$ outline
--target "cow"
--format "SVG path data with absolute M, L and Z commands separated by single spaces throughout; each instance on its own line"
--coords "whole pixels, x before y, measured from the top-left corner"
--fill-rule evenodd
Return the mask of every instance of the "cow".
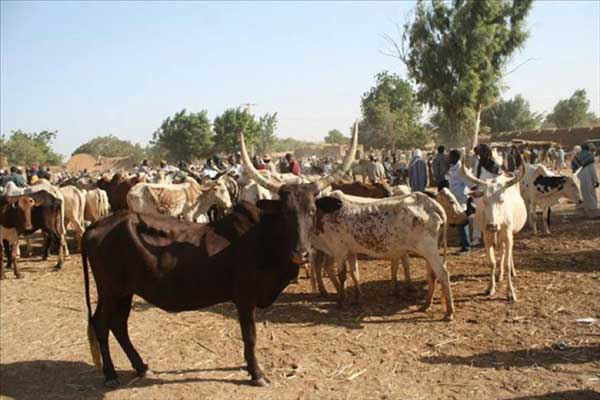
M 195 221 L 201 215 L 206 214 L 213 205 L 227 209 L 231 207 L 231 200 L 226 185 L 222 179 L 202 185 L 198 184 L 194 178 L 187 177 L 185 183 L 179 184 L 156 184 L 140 183 L 133 187 L 127 195 L 127 202 L 130 210 L 140 213 L 146 213 L 163 214 L 182 218 L 187 221 Z
M 12 266 L 16 278 L 19 279 L 24 276 L 19 272 L 16 260 L 17 256 L 18 240 L 18 229 L 21 228 L 27 230 L 32 230 L 31 215 L 31 209 L 36 202 L 30 197 L 26 196 L 6 196 L 2 195 L 0 198 L 0 279 L 5 279 L 5 274 L 3 258 L 4 252 L 3 245 L 5 241 L 8 245 L 7 251 L 8 255 L 8 264 Z
M 256 360 L 255 351 L 256 336 L 255 309 L 270 306 L 291 280 L 297 277 L 300 265 L 306 263 L 309 257 L 308 235 L 311 230 L 318 209 L 323 213 L 334 210 L 341 205 L 334 199 L 316 200 L 316 195 L 336 178 L 330 176 L 309 184 L 283 184 L 268 180 L 256 173 L 247 153 L 242 132 L 240 134 L 242 159 L 257 181 L 270 190 L 277 191 L 280 200 L 262 200 L 257 207 L 246 202 L 236 205 L 233 212 L 209 224 L 196 224 L 166 216 L 120 211 L 94 223 L 86 230 L 83 238 L 82 255 L 85 296 L 88 313 L 88 338 L 94 362 L 98 369 L 102 368 L 106 386 L 115 387 L 120 384 L 109 352 L 108 335 L 110 329 L 127 355 L 138 376 L 145 376 L 149 369 L 131 343 L 127 330 L 127 322 L 134 293 L 150 303 L 171 312 L 190 311 L 232 300 L 237 307 L 244 345 L 244 353 L 253 386 L 266 386 L 267 382 Z M 88 262 L 97 287 L 98 298 L 97 307 L 92 315 Z M 356 126 L 352 148 L 344 167 L 348 168 L 357 148 Z
M 390 187 L 386 184 L 378 183 L 366 184 L 361 182 L 355 181 L 357 182 L 347 183 L 341 182 L 333 183 L 331 187 L 332 190 L 339 190 L 346 194 L 354 196 L 362 197 L 375 198 L 383 198 L 392 196 L 392 192 Z
M 44 248 L 45 253 L 43 258 L 47 259 L 50 246 L 54 245 L 58 246 L 58 259 L 56 267 L 57 270 L 61 269 L 64 258 L 63 247 L 61 244 L 61 234 L 62 230 L 60 221 L 61 211 L 63 209 L 61 200 L 56 198 L 53 194 L 45 190 L 41 190 L 24 195 L 8 197 L 19 197 L 33 200 L 33 205 L 28 199 L 27 201 L 31 206 L 30 219 L 30 223 L 25 222 L 13 213 L 12 216 L 4 213 L 2 225 L 6 228 L 11 228 L 16 230 L 16 234 L 10 233 L 16 235 L 30 235 L 38 230 L 42 230 L 46 237 L 47 243 Z
M 315 227 L 311 234 L 311 245 L 331 257 L 336 265 L 348 257 L 357 290 L 357 299 L 360 294 L 360 285 L 358 281 L 357 254 L 362 254 L 381 259 L 389 259 L 392 263 L 392 277 L 396 277 L 399 261 L 403 262 L 406 271 L 408 271 L 408 254 L 415 254 L 424 258 L 428 269 L 429 292 L 423 310 L 430 308 L 435 290 L 436 278 L 440 281 L 446 303 L 445 319 L 449 320 L 453 318 L 454 308 L 447 269 L 445 263 L 447 224 L 446 213 L 440 205 L 422 193 L 413 193 L 408 195 L 377 200 L 348 196 L 339 191 L 333 191 L 324 198 L 336 199 L 343 205 L 338 210 L 326 214 L 318 213 Z M 331 262 L 324 265 L 330 278 L 335 283 L 336 279 Z M 443 234 L 444 258 L 440 257 L 438 250 L 438 241 Z M 335 287 L 340 291 L 340 303 L 344 301 L 344 281 Z M 317 267 L 317 277 L 321 276 Z M 397 281 L 394 286 L 397 292 Z
M 110 206 L 106 192 L 101 189 L 97 188 L 92 190 L 87 190 L 85 196 L 86 201 L 85 205 L 84 214 L 84 220 L 87 221 L 94 222 L 106 216 L 110 213 Z
M 70 223 L 75 231 L 76 245 L 77 251 L 80 251 L 82 238 L 84 230 L 84 213 L 86 201 L 85 194 L 75 186 L 64 186 L 59 188 L 59 189 L 63 195 L 64 201 L 64 219 L 65 229 Z
M 524 178 L 520 183 L 521 194 L 525 202 L 528 216 L 528 220 L 535 234 L 537 235 L 537 225 L 536 210 L 538 206 L 542 208 L 543 214 L 543 228 L 545 234 L 551 234 L 548 227 L 550 212 L 550 207 L 558 203 L 561 198 L 565 197 L 576 204 L 582 204 L 583 200 L 578 181 L 574 176 L 568 175 L 556 175 L 542 164 L 527 164 L 526 174 Z
M 59 201 L 60 211 L 56 221 L 59 234 L 60 251 L 59 258 L 65 257 L 69 257 L 69 250 L 67 245 L 66 238 L 65 211 L 64 207 L 65 203 L 63 194 L 59 189 L 59 188 L 53 185 L 46 179 L 39 179 L 37 183 L 33 186 L 24 188 L 19 188 L 12 182 L 8 182 L 5 188 L 5 194 L 10 195 L 16 195 L 31 194 L 40 191 L 45 191 L 54 197 Z M 45 258 L 47 258 L 48 250 L 46 247 L 45 252 Z M 48 237 L 47 239 L 47 245 L 52 242 Z M 29 239 L 27 245 L 28 249 L 31 247 Z
M 353 162 L 351 169 L 351 174 L 354 181 L 357 181 L 357 177 L 359 174 L 362 178 L 362 181 L 365 182 L 368 180 L 368 169 L 371 161 L 367 159 L 361 159 Z
M 520 194 L 518 183 L 524 179 L 526 170 L 523 162 L 519 169 L 519 176 L 506 176 L 502 175 L 488 180 L 482 180 L 475 177 L 465 169 L 463 162 L 462 167 L 462 173 L 470 183 L 478 187 L 469 194 L 475 199 L 476 210 L 474 217 L 475 223 L 482 232 L 486 251 L 491 268 L 491 280 L 486 293 L 492 296 L 496 291 L 496 263 L 494 248 L 499 249 L 502 253 L 498 281 L 502 281 L 505 265 L 507 280 L 507 296 L 509 300 L 516 302 L 517 298 L 512 279 L 515 274 L 513 252 L 514 235 L 522 229 L 527 219 L 527 213 L 524 201 Z
M 127 196 L 132 187 L 141 182 L 144 182 L 145 178 L 136 175 L 131 177 L 127 177 L 117 172 L 110 180 L 104 177 L 97 182 L 96 186 L 101 189 L 106 191 L 112 211 L 123 209 L 128 209 Z

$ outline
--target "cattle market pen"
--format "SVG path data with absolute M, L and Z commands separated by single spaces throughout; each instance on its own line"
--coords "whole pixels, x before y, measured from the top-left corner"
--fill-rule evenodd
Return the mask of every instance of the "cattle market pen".
M 466 256 L 451 255 L 448 261 L 456 307 L 456 321 L 443 322 L 443 309 L 439 303 L 439 290 L 431 315 L 417 312 L 425 293 L 424 267 L 421 259 L 410 259 L 417 292 L 393 296 L 388 261 L 360 261 L 360 270 L 364 294 L 361 306 L 348 305 L 339 311 L 334 296 L 324 300 L 313 294 L 303 272 L 298 284 L 291 284 L 272 307 L 258 312 L 258 351 L 263 369 L 272 382 L 269 388 L 248 387 L 235 308 L 231 303 L 177 315 L 166 313 L 136 298 L 130 321 L 131 339 L 156 375 L 137 381 L 125 355 L 111 337 L 112 355 L 124 385 L 113 391 L 103 388 L 103 377 L 95 371 L 89 354 L 80 256 L 73 253 L 61 272 L 53 272 L 53 262 L 40 260 L 39 246 L 33 258 L 19 262 L 25 278 L 17 281 L 11 274 L 0 285 L 0 397 L 10 399 L 393 399 L 597 399 L 600 386 L 600 220 L 589 221 L 574 215 L 572 205 L 554 212 L 551 236 L 533 236 L 529 228 L 518 234 L 515 241 L 516 284 L 520 297 L 516 304 L 507 303 L 502 289 L 494 299 L 483 295 L 490 275 L 482 248 Z

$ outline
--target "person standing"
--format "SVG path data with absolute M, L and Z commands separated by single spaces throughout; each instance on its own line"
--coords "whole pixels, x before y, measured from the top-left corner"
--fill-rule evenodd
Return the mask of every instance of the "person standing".
M 299 162 L 295 159 L 293 158 L 291 153 L 287 153 L 285 157 L 286 160 L 288 164 L 288 170 L 284 172 L 286 172 L 291 173 L 295 175 L 300 176 L 301 174 L 301 166 Z
M 565 157 L 566 159 L 566 154 L 564 149 L 563 146 L 560 146 L 558 150 L 558 154 L 557 156 L 558 160 L 558 164 L 557 169 L 559 171 L 564 168 L 566 168 Z
M 447 173 L 449 168 L 449 164 L 448 159 L 445 153 L 445 148 L 442 144 L 438 148 L 438 153 L 434 159 L 432 164 L 432 168 L 433 184 L 439 188 L 445 186 L 445 177 Z
M 577 176 L 580 182 L 581 187 L 580 187 L 583 200 L 583 209 L 586 216 L 594 218 L 599 216 L 598 211 L 598 203 L 596 191 L 599 185 L 599 182 L 596 170 L 594 154 L 595 149 L 592 144 L 584 143 L 581 147 L 581 151 L 576 154 L 572 162 L 572 167 L 573 171 Z
M 448 158 L 449 168 L 445 178 L 449 184 L 449 189 L 455 197 L 463 209 L 467 209 L 467 201 L 469 189 L 469 183 L 465 178 L 461 170 L 460 152 L 457 150 L 451 150 Z M 461 247 L 460 252 L 469 252 L 471 249 L 471 244 L 469 232 L 469 223 L 468 221 L 461 225 L 458 226 Z
M 428 181 L 427 174 L 427 167 L 426 163 L 422 158 L 422 152 L 420 149 L 416 149 L 413 153 L 413 157 L 409 165 L 408 169 L 409 181 L 409 185 L 413 192 L 423 192 L 427 186 Z

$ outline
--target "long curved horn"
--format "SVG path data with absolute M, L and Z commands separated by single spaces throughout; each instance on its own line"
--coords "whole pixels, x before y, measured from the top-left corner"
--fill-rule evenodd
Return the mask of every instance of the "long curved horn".
M 239 136 L 241 151 L 242 161 L 245 168 L 248 173 L 260 186 L 264 187 L 277 195 L 282 184 L 278 184 L 271 181 L 267 179 L 259 173 L 254 167 L 248 155 L 245 143 L 244 136 L 242 131 L 240 131 Z
M 464 156 L 461 160 L 461 171 L 464 177 L 471 183 L 475 185 L 485 185 L 484 181 L 477 178 L 470 173 L 465 167 Z
M 350 168 L 354 160 L 357 148 L 358 128 L 358 119 L 355 123 L 351 147 L 343 163 L 341 168 L 330 175 L 326 177 L 320 179 L 315 182 L 319 190 L 323 190 L 330 186 L 337 179 L 339 175 L 345 174 Z
M 505 183 L 505 188 L 508 188 L 518 183 L 525 177 L 526 171 L 525 163 L 522 159 L 520 155 L 519 154 L 519 158 L 521 158 L 521 164 L 519 168 L 519 175 L 513 178 Z

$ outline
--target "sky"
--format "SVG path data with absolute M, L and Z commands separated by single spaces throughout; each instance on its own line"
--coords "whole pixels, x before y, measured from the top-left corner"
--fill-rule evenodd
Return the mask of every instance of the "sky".
M 7 135 L 18 128 L 25 131 L 58 130 L 54 148 L 67 156 L 81 144 L 97 136 L 110 134 L 145 145 L 163 120 L 184 108 L 193 112 L 207 110 L 211 120 L 226 109 L 252 103 L 251 110 L 255 115 L 278 112 L 277 136 L 319 141 L 333 128 L 347 132 L 353 121 L 360 117 L 360 97 L 373 86 L 375 74 L 386 69 L 406 78 L 406 70 L 398 60 L 383 54 L 388 48 L 382 34 L 396 35 L 396 23 L 403 23 L 414 6 L 414 2 L 154 2 L 17 2 L 1 1 L 0 9 L 0 133 Z M 559 99 L 570 97 L 576 89 L 586 88 L 593 112 L 600 115 L 600 1 L 536 1 L 527 21 L 530 37 L 521 51 L 515 55 L 508 70 L 532 59 L 506 77 L 504 97 L 522 94 L 530 103 L 534 111 L 549 112 Z

